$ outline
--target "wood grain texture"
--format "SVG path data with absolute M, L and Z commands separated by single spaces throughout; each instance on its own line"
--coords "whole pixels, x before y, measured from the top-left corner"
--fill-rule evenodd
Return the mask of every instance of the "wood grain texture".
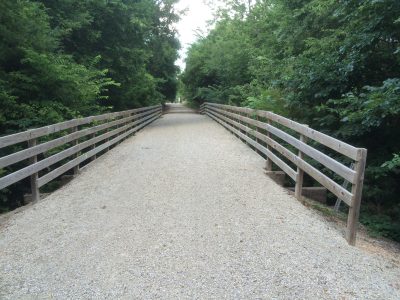
M 207 103 L 207 106 L 211 106 L 218 107 L 237 112 L 245 112 L 249 114 L 253 113 L 257 115 L 268 119 L 295 131 L 323 145 L 328 147 L 333 150 L 355 160 L 359 160 L 361 157 L 361 150 L 344 142 L 322 133 L 307 126 L 268 111 L 261 111 L 248 108 L 235 107 L 231 106 L 212 103 Z
M 352 183 L 354 183 L 356 172 L 351 169 L 316 149 L 297 139 L 285 132 L 269 124 L 265 123 L 246 117 L 227 112 L 223 110 L 213 107 L 209 109 L 211 109 L 226 115 L 232 118 L 240 120 L 257 127 L 267 130 L 267 132 L 272 134 L 293 146 L 303 153 L 317 161 L 334 172 L 338 175 Z
M 152 110 L 142 113 L 138 114 L 106 123 L 89 128 L 78 131 L 73 132 L 69 134 L 41 144 L 11 154 L 0 158 L 0 168 L 2 168 L 14 164 L 31 157 L 45 152 L 57 147 L 68 143 L 78 139 L 98 132 L 112 127 L 126 123 L 130 121 L 135 120 L 148 115 L 152 113 L 157 110 Z
M 290 177 L 294 180 L 296 180 L 296 173 L 294 170 L 278 157 L 265 147 L 257 143 L 252 139 L 233 127 L 228 124 L 228 123 L 223 121 L 219 118 L 217 114 L 209 111 L 206 111 L 207 116 L 208 115 L 215 120 L 238 136 L 261 152 L 265 154 L 267 156 Z
M 97 147 L 93 149 L 70 161 L 56 169 L 39 178 L 38 183 L 39 187 L 43 186 L 54 179 L 60 176 L 66 172 L 71 169 L 88 159 L 95 156 L 100 152 L 119 142 L 133 133 L 139 130 L 149 124 L 155 120 L 160 117 L 160 112 L 158 112 L 146 121 L 118 136 Z
M 141 112 L 157 108 L 161 108 L 161 105 L 153 106 L 142 108 L 119 112 L 114 113 L 110 113 L 97 116 L 92 116 L 84 118 L 70 120 L 68 121 L 30 130 L 6 136 L 0 137 L 0 148 L 37 138 L 64 130 L 69 129 L 73 127 L 87 124 L 96 121 L 102 121 L 126 115 L 137 112 Z
M 362 192 L 364 177 L 366 160 L 367 156 L 367 150 L 362 148 L 362 155 L 360 160 L 355 163 L 354 167 L 356 171 L 357 175 L 357 179 L 356 183 L 352 185 L 352 192 L 353 196 L 351 202 L 348 214 L 347 228 L 346 237 L 347 240 L 350 245 L 355 245 L 356 241 L 356 235 L 358 224 L 361 202 L 362 196 Z
M 38 181 L 38 173 L 36 172 L 30 176 L 30 183 L 32 202 L 34 202 L 40 200 L 40 191 Z M 36 146 L 37 142 L 36 138 L 28 141 L 28 147 L 32 147 Z M 31 157 L 29 163 L 32 164 L 36 164 L 38 160 L 36 155 Z
M 58 153 L 53 155 L 38 162 L 30 165 L 17 171 L 0 178 L 0 190 L 8 186 L 34 174 L 60 161 L 78 153 L 86 148 L 96 144 L 114 136 L 119 135 L 134 126 L 139 125 L 138 128 L 142 128 L 143 126 L 140 124 L 147 124 L 146 120 L 150 119 L 156 116 L 158 117 L 161 111 L 161 107 L 157 107 L 151 109 L 149 114 L 141 118 L 137 115 L 139 119 L 133 122 L 130 122 L 123 126 L 95 137 L 71 147 Z M 121 119 L 123 123 L 127 121 L 126 120 Z M 76 132 L 72 134 L 76 134 L 80 132 Z
M 335 195 L 344 201 L 348 205 L 350 206 L 353 196 L 352 194 L 334 181 L 302 159 L 301 159 L 295 154 L 281 145 L 273 139 L 258 132 L 246 126 L 226 117 L 212 109 L 206 108 L 206 114 L 210 113 L 214 115 L 213 119 L 219 118 L 242 130 L 246 130 L 254 136 L 270 145 L 271 147 L 304 171 L 318 182 L 325 187 Z M 261 151 L 283 170 L 285 172 L 289 171 L 290 174 L 286 173 L 295 181 L 296 181 L 297 172 L 296 172 L 281 160 L 279 160 L 283 163 L 277 164 L 277 160 L 267 154 L 273 152 Z M 242 137 L 246 135 L 242 135 Z
M 297 167 L 297 172 L 295 190 L 295 197 L 300 200 L 302 200 L 302 193 L 304 177 L 304 172 L 298 165 Z M 298 156 L 299 160 L 304 160 L 304 154 L 303 152 L 299 150 Z M 304 142 L 305 144 L 306 140 L 306 137 L 303 135 L 300 136 L 300 141 Z

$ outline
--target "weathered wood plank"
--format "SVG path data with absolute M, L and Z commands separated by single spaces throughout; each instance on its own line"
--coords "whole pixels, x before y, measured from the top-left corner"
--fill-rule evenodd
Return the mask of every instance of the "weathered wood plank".
M 290 177 L 294 180 L 296 179 L 296 172 L 289 166 L 269 150 L 265 147 L 257 143 L 252 139 L 241 132 L 220 119 L 219 119 L 217 115 L 210 111 L 206 111 L 206 114 L 237 135 L 250 144 L 258 150 L 263 153 L 268 157 Z
M 212 103 L 207 102 L 206 105 L 209 106 L 218 107 L 223 108 L 229 111 L 237 112 L 241 112 L 249 114 L 253 114 L 257 111 L 256 110 L 248 108 L 232 106 L 220 104 Z
M 304 172 L 301 168 L 297 167 L 297 173 L 295 191 L 295 197 L 300 200 L 302 200 L 302 195 L 304 176 Z M 301 160 L 305 159 L 304 158 L 304 156 L 303 152 L 299 151 L 298 155 L 298 159 Z M 306 141 L 306 137 L 303 135 L 301 135 L 300 138 L 301 141 L 305 143 Z
M 75 176 L 79 174 L 80 172 L 79 164 L 74 167 L 73 173 Z M 75 139 L 72 143 L 72 145 L 77 146 L 79 144 L 79 140 L 77 139 Z M 78 131 L 78 127 L 77 126 L 72 128 L 72 132 L 76 132 Z M 79 156 L 79 152 L 77 152 L 74 156 L 75 158 Z M 94 144 L 93 144 L 94 146 L 96 145 Z
M 250 134 L 256 138 L 265 142 L 270 146 L 276 151 L 292 162 L 296 163 L 295 154 L 278 143 L 271 138 L 248 127 L 233 120 L 218 114 L 219 113 L 213 112 L 213 113 L 217 114 L 219 118 L 221 118 L 232 125 L 245 131 Z
M 354 183 L 355 179 L 355 172 L 344 165 L 325 154 L 319 151 L 299 140 L 293 137 L 285 132 L 270 125 L 266 125 L 267 130 L 276 136 L 280 138 L 296 148 L 303 153 L 317 161 L 334 172 L 338 175 L 350 182 Z
M 272 161 L 268 159 L 266 162 L 266 170 L 268 171 L 272 171 Z M 271 138 L 271 135 L 268 131 L 267 133 L 267 137 L 270 138 Z M 269 120 L 268 119 L 268 124 L 272 125 L 271 124 L 271 121 Z M 270 146 L 270 145 L 269 143 L 268 146 L 268 150 Z M 256 128 L 260 128 L 258 127 L 256 126 Z
M 72 133 L 62 137 L 37 145 L 34 147 L 25 149 L 0 158 L 0 168 L 2 168 L 13 164 L 29 158 L 35 155 L 41 154 L 54 148 L 65 144 L 88 135 L 93 134 L 97 132 L 132 120 L 137 119 L 152 113 L 158 109 L 148 111 L 125 118 L 106 123 Z
M 362 155 L 360 160 L 355 163 L 355 168 L 357 175 L 357 179 L 356 183 L 352 187 L 352 193 L 353 195 L 351 203 L 348 214 L 347 228 L 346 237 L 347 240 L 350 245 L 355 245 L 356 241 L 356 235 L 358 224 L 360 209 L 362 193 L 364 177 L 365 167 L 367 155 L 367 149 L 362 149 Z
M 266 136 L 247 127 L 248 132 L 260 139 L 266 142 L 270 145 L 277 151 L 303 170 L 335 195 L 343 200 L 347 205 L 351 205 L 352 198 L 352 194 L 328 177 L 314 167 L 309 164 L 305 161 L 300 159 L 297 155 L 293 153 L 269 137 Z M 230 120 L 230 122 L 235 123 L 235 126 L 240 127 L 244 130 L 246 130 L 244 125 L 234 121 L 226 118 L 226 120 Z M 292 170 L 292 177 L 287 173 L 292 179 L 296 181 L 296 172 L 282 161 L 284 164 Z M 287 172 L 283 166 L 278 164 L 272 159 L 274 163 L 278 165 L 283 171 Z M 210 110 L 205 113 L 210 113 L 219 114 Z M 268 156 L 267 152 L 262 152 L 265 154 Z
M 129 114 L 135 112 L 140 112 L 161 107 L 161 105 L 147 107 L 120 112 L 104 114 L 103 115 L 86 117 L 87 118 L 75 119 L 64 122 L 30 130 L 19 133 L 14 134 L 0 137 L 0 148 L 37 138 L 64 130 L 70 129 L 70 128 L 90 123 L 96 121 L 101 121 Z
M 335 151 L 355 160 L 359 160 L 361 157 L 361 151 L 360 149 L 346 143 L 299 123 L 268 111 L 262 111 L 246 108 L 235 107 L 231 106 L 212 103 L 207 103 L 208 106 L 212 106 L 224 108 L 234 111 L 240 112 L 253 113 L 282 125 L 304 135 L 309 138 L 317 142 L 330 148 Z
M 38 183 L 38 173 L 36 172 L 30 176 L 31 197 L 32 200 L 30 201 L 34 202 L 40 200 L 40 191 Z M 28 147 L 32 147 L 36 146 L 37 142 L 37 140 L 35 139 L 28 141 Z M 30 158 L 30 164 L 36 164 L 38 160 L 36 155 Z
M 0 178 L 0 190 L 31 175 L 64 159 L 92 145 L 112 136 L 114 136 L 128 128 L 132 127 L 143 121 L 143 119 L 140 119 L 127 125 L 101 135 L 77 145 L 60 152 L 35 164 L 33 164 L 20 170 Z M 151 115 L 145 118 L 150 118 L 158 114 L 158 111 Z
M 149 124 L 161 116 L 159 111 L 155 116 L 124 133 L 91 150 L 72 160 L 52 171 L 43 176 L 38 179 L 38 184 L 40 188 L 54 179 L 60 176 L 77 165 L 92 157 L 93 157 L 102 151 L 117 143 L 127 137 L 131 134 L 139 130 Z
M 267 143 L 278 152 L 304 171 L 338 197 L 344 201 L 347 205 L 351 205 L 352 194 L 344 188 L 325 175 L 314 167 L 305 161 L 298 158 L 298 156 L 275 141 L 271 138 L 256 132 L 258 138 L 266 142 Z
M 271 125 L 249 118 L 232 113 L 227 112 L 223 110 L 216 108 L 210 108 L 212 109 L 226 115 L 236 119 L 239 119 L 247 123 L 260 128 L 264 129 L 278 137 L 288 143 L 295 147 L 300 151 L 317 161 L 334 172 L 338 175 L 352 183 L 354 183 L 356 172 L 325 154 L 297 139 L 285 132 Z
M 267 113 L 269 119 L 295 131 L 331 149 L 356 161 L 360 159 L 361 154 L 360 149 L 320 132 L 309 127 L 291 120 L 275 114 L 271 112 Z M 265 115 L 264 112 L 259 115 Z

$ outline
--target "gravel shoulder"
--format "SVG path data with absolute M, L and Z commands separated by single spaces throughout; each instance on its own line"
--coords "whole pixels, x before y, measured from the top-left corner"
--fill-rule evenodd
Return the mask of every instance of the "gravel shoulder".
M 0 299 L 241 299 L 400 299 L 400 267 L 378 253 L 369 253 L 348 245 L 343 237 L 343 233 L 316 213 L 303 206 L 292 196 L 263 174 L 264 160 L 227 131 L 207 117 L 193 114 L 172 114 L 166 115 L 97 160 L 76 179 L 38 203 L 8 217 L 0 227 Z

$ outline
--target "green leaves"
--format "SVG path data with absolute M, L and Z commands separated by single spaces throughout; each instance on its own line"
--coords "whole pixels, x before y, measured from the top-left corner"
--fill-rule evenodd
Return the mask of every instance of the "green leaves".
M 400 113 L 400 79 L 395 78 L 384 81 L 382 86 L 374 87 L 370 86 L 366 86 L 358 93 L 350 92 L 343 96 L 343 98 L 328 101 L 327 104 L 332 108 L 331 113 L 337 113 L 344 126 L 349 126 L 354 129 L 358 127 L 358 131 L 353 133 L 355 135 L 366 134 L 373 128 L 379 127 L 388 122 L 390 118 L 397 117 Z
M 179 43 L 172 25 L 178 18 L 172 6 L 177 0 L 143 0 L 133 1 L 117 0 L 109 1 L 87 0 L 2 0 L 0 6 L 0 134 L 9 134 L 35 127 L 43 126 L 82 116 L 93 115 L 109 110 L 121 110 L 160 103 L 166 100 L 174 100 L 177 88 L 177 76 L 178 69 L 175 65 Z M 22 184 L 9 190 L 7 195 L 0 191 L 0 211 L 2 206 L 13 207 L 17 205 L 24 188 Z
M 400 173 L 400 153 L 398 154 L 393 154 L 393 158 L 390 160 L 382 164 L 381 167 L 387 169 L 388 171 L 392 171 L 398 174 Z
M 190 49 L 187 61 L 187 67 L 182 77 L 187 97 L 200 103 L 204 101 L 227 103 L 274 111 L 300 121 L 357 146 L 368 148 L 368 159 L 364 195 L 366 205 L 378 203 L 386 214 L 390 214 L 400 204 L 400 176 L 397 163 L 400 150 L 400 18 L 400 0 L 362 1 L 306 0 L 293 1 L 283 0 L 259 0 L 248 12 L 238 9 L 244 1 L 235 1 L 238 5 L 220 15 L 220 19 L 208 36 L 201 39 Z M 400 211 L 396 210 L 392 218 L 400 218 Z M 373 206 L 369 206 L 372 212 L 377 212 Z
M 160 1 L 147 0 L 139 1 L 91 1 L 69 0 L 27 0 L 15 1 L 8 0 L 0 2 L 0 16 L 3 21 L 0 25 L 0 79 L 5 87 L 2 96 L 5 111 L 13 102 L 14 108 L 25 104 L 32 109 L 32 104 L 59 103 L 71 110 L 84 115 L 96 113 L 99 105 L 121 110 L 174 99 L 177 87 L 176 75 L 179 69 L 174 65 L 179 47 L 175 32 L 171 31 L 171 24 L 178 19 L 172 8 L 176 0 Z M 18 120 L 12 121 L 1 114 L 0 119 L 9 125 L 0 124 L 2 132 L 12 130 L 8 127 L 12 123 L 17 124 Z M 29 122 L 34 126 L 35 122 Z

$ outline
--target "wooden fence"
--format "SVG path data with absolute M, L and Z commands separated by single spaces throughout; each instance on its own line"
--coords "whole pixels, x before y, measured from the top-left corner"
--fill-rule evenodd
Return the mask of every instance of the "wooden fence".
M 356 233 L 360 208 L 367 150 L 362 148 L 357 148 L 327 135 L 310 128 L 306 125 L 298 123 L 271 112 L 211 103 L 204 103 L 201 107 L 201 111 L 225 127 L 265 156 L 267 160 L 266 170 L 272 170 L 272 162 L 287 174 L 295 183 L 295 195 L 298 199 L 302 198 L 304 172 L 326 188 L 349 206 L 346 237 L 349 244 L 354 245 L 356 240 Z M 354 164 L 353 170 L 336 159 L 329 155 L 316 148 L 324 148 L 328 150 L 334 150 L 335 154 L 339 154 Z M 347 189 L 337 182 L 337 178 L 342 178 L 351 184 L 351 190 Z M 325 173 L 327 169 L 335 174 L 332 178 Z M 325 169 L 317 168 L 316 164 Z
M 97 155 L 108 151 L 110 147 L 123 140 L 160 117 L 162 110 L 162 105 L 148 107 L 72 120 L 60 123 L 6 136 L 0 137 L 0 149 L 12 146 L 19 149 L 0 157 L 0 170 L 6 167 L 6 175 L 0 178 L 0 190 L 29 177 L 33 201 L 38 200 L 40 196 L 39 189 L 51 181 L 73 169 L 74 176 L 78 174 L 80 165 L 86 161 L 95 159 Z M 16 164 L 23 166 L 17 170 L 9 167 Z

